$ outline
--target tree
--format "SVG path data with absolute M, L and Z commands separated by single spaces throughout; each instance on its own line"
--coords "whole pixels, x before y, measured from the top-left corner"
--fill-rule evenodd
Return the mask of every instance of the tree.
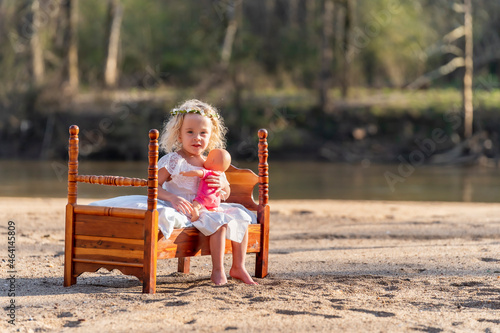
M 116 86 L 118 75 L 118 56 L 120 44 L 120 40 L 121 24 L 123 16 L 123 8 L 119 1 L 120 0 L 108 0 L 108 20 L 107 29 L 108 33 L 107 36 L 107 51 L 104 75 L 104 79 L 106 87 L 112 87 Z
M 68 89 L 72 92 L 77 91 L 79 86 L 78 54 L 78 24 L 79 0 L 67 0 L 63 3 L 66 27 L 64 42 L 64 47 L 66 60 L 65 63 L 65 80 L 66 80 Z
M 221 69 L 226 70 L 229 65 L 236 33 L 241 20 L 242 14 L 242 0 L 234 0 L 234 4 L 228 4 L 227 9 L 229 19 L 221 52 Z
M 43 83 L 45 74 L 45 67 L 43 50 L 43 46 L 41 40 L 41 33 L 42 23 L 40 15 L 41 15 L 40 0 L 33 0 L 31 8 L 32 12 L 32 27 L 31 29 L 32 33 L 30 41 L 31 52 L 32 56 L 32 65 L 33 77 L 35 86 L 39 86 Z
M 328 93 L 331 87 L 332 77 L 331 69 L 333 60 L 333 49 L 332 45 L 334 10 L 334 4 L 333 0 L 324 0 L 324 4 L 322 19 L 322 32 L 321 55 L 321 65 L 319 81 L 319 106 L 323 113 L 327 112 L 332 110 L 332 104 L 329 99 Z
M 348 90 L 350 86 L 350 78 L 351 72 L 350 70 L 353 59 L 351 48 L 352 48 L 352 32 L 355 25 L 354 20 L 354 16 L 356 4 L 356 0 L 345 0 L 345 10 L 344 31 L 342 45 L 343 43 L 343 53 L 344 59 L 342 72 L 341 85 L 341 94 L 344 99 L 348 96 Z
M 418 89 L 428 84 L 433 80 L 451 73 L 459 68 L 464 67 L 462 97 L 464 116 L 464 138 L 471 138 L 473 130 L 473 93 L 472 89 L 473 77 L 473 68 L 474 64 L 473 57 L 473 45 L 472 4 L 471 0 L 464 0 L 463 5 L 455 3 L 453 8 L 457 12 L 464 14 L 464 23 L 445 35 L 442 39 L 442 44 L 438 49 L 443 50 L 443 52 L 455 55 L 447 64 L 443 65 L 436 69 L 427 73 L 407 86 L 411 89 Z M 464 37 L 464 51 L 451 44 L 462 37 Z
M 473 38 L 472 15 L 472 5 L 471 0 L 464 0 L 464 28 L 465 44 L 464 61 L 465 69 L 463 81 L 463 98 L 464 120 L 464 135 L 466 139 L 472 136 L 473 128 L 473 94 L 472 90 L 473 72 Z

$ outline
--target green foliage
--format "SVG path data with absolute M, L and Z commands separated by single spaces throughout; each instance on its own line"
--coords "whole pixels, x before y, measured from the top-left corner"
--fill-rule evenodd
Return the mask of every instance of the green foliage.
M 121 44 L 119 62 L 121 85 L 142 87 L 141 81 L 148 75 L 156 75 L 162 83 L 184 86 L 196 85 L 218 66 L 228 23 L 234 14 L 236 0 L 213 0 L 159 1 L 120 0 L 124 13 L 121 29 Z M 425 1 L 356 0 L 351 50 L 347 57 L 352 68 L 351 81 L 353 85 L 402 87 L 448 61 L 451 54 L 442 51 L 442 37 L 462 23 L 464 18 L 454 10 L 453 0 Z M 300 0 L 297 14 L 293 18 L 288 2 L 264 0 L 242 1 L 242 13 L 232 50 L 231 66 L 243 72 L 248 65 L 253 70 L 261 67 L 258 73 L 276 87 L 292 86 L 314 88 L 319 76 L 323 0 Z M 106 53 L 108 9 L 107 1 L 95 0 L 79 1 L 79 68 L 83 85 L 94 85 L 101 82 Z M 1 24 L 0 53 L 0 67 L 3 71 L 2 82 L 14 76 L 15 68 L 29 65 L 29 43 L 25 43 L 25 52 L 13 52 L 11 45 L 21 25 L 29 19 L 30 0 L 16 2 L 8 1 L 0 5 Z M 500 46 L 499 28 L 500 6 L 497 2 L 479 1 L 475 8 L 475 37 L 482 51 L 496 52 Z M 60 71 L 65 56 L 60 51 L 61 36 L 66 28 L 52 16 L 41 28 L 47 63 L 50 70 Z M 334 58 L 332 65 L 334 84 L 339 84 L 344 63 L 343 24 L 346 1 L 335 1 L 334 36 L 332 43 Z M 496 58 L 486 59 L 482 67 L 500 61 Z M 461 74 L 457 72 L 449 75 L 450 80 L 437 82 L 446 84 Z M 42 11 L 47 12 L 49 3 L 54 7 L 57 1 L 47 1 Z M 487 50 L 494 36 L 499 42 Z M 458 39 L 456 47 L 463 47 Z M 59 57 L 55 63 L 52 55 Z
M 118 0 L 123 7 L 118 63 L 119 77 L 117 96 L 126 104 L 133 93 L 146 92 L 140 101 L 155 107 L 168 108 L 183 98 L 199 97 L 221 107 L 237 142 L 260 126 L 272 127 L 275 138 L 272 147 L 286 149 L 290 145 L 297 147 L 301 141 L 327 139 L 335 131 L 350 133 L 349 125 L 339 125 L 331 114 L 322 115 L 318 107 L 324 24 L 324 0 L 297 0 L 298 8 L 294 15 L 288 0 L 147 0 Z M 331 40 L 327 41 L 334 58 L 328 68 L 332 75 L 328 95 L 334 107 L 333 113 L 351 112 L 356 116 L 395 118 L 407 115 L 416 118 L 429 114 L 440 115 L 452 109 L 460 109 L 463 72 L 460 68 L 431 82 L 425 90 L 411 91 L 402 89 L 423 75 L 439 68 L 461 53 L 463 46 L 463 37 L 447 44 L 442 38 L 463 23 L 463 14 L 456 10 L 461 0 L 356 0 L 351 33 L 345 33 L 346 3 L 352 0 L 333 0 L 334 6 Z M 0 129 L 13 128 L 20 132 L 20 124 L 34 114 L 68 110 L 73 95 L 65 90 L 68 61 L 65 48 L 67 27 L 62 9 L 56 6 L 65 3 L 58 0 L 41 0 L 44 21 L 39 28 L 45 66 L 45 81 L 38 87 L 33 82 L 31 33 L 33 29 L 31 9 L 32 0 L 7 0 L 0 3 Z M 111 104 L 110 113 L 114 113 L 112 92 L 102 90 L 107 46 L 108 0 L 80 0 L 78 10 L 78 67 L 80 75 L 79 91 L 95 102 L 84 107 L 93 109 L 100 102 Z M 499 109 L 500 65 L 500 1 L 477 0 L 473 1 L 475 81 L 474 103 L 476 107 L 494 111 Z M 230 23 L 234 17 L 239 17 L 228 67 L 221 65 L 221 53 Z M 342 82 L 350 81 L 350 91 L 347 98 L 341 97 Z M 346 36 L 350 37 L 350 46 L 343 43 Z M 347 78 L 342 75 L 348 66 L 350 70 Z M 237 13 L 238 3 L 242 4 L 241 13 Z M 288 110 L 293 110 L 294 117 L 289 118 Z

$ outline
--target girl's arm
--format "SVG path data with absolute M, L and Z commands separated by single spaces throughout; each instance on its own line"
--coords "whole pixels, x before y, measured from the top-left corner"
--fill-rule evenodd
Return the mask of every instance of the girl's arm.
M 169 192 L 163 189 L 161 185 L 165 182 L 170 180 L 172 175 L 168 172 L 166 168 L 161 168 L 158 172 L 158 199 L 168 201 L 172 204 L 173 208 L 182 213 L 188 215 L 192 213 L 193 207 L 191 203 L 185 199 Z
M 229 183 L 226 182 L 226 184 L 221 190 L 221 199 L 224 201 L 228 199 L 226 198 L 229 198 L 231 192 L 230 188 Z

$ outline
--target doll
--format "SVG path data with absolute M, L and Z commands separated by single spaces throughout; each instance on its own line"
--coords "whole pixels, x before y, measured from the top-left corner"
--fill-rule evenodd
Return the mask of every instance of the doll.
M 223 189 L 215 187 L 211 187 L 210 183 L 206 182 L 205 179 L 209 176 L 216 174 L 221 174 L 229 168 L 231 161 L 231 156 L 225 149 L 212 149 L 209 153 L 203 165 L 204 169 L 181 172 L 181 175 L 188 177 L 197 177 L 201 178 L 197 194 L 193 202 L 193 210 L 191 214 L 191 222 L 196 221 L 199 217 L 200 208 L 204 207 L 209 211 L 217 211 L 222 197 L 224 201 L 229 195 L 227 187 Z

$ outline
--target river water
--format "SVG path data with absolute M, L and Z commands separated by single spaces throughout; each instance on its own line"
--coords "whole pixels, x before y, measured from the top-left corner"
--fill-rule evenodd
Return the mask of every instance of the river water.
M 270 161 L 270 199 L 314 199 L 435 201 L 500 202 L 500 169 L 483 167 L 431 166 L 416 167 L 411 174 L 406 170 L 398 170 L 398 165 L 350 164 L 311 162 L 278 162 Z M 65 197 L 67 192 L 67 165 L 63 162 L 37 161 L 0 161 L 0 196 L 27 197 Z M 80 161 L 79 174 L 116 175 L 143 178 L 147 178 L 147 164 L 143 162 L 106 162 Z M 79 198 L 102 198 L 130 194 L 146 194 L 146 188 L 119 188 L 97 185 L 79 184 Z M 257 173 L 257 162 L 249 163 L 234 163 L 239 167 L 252 169 Z

